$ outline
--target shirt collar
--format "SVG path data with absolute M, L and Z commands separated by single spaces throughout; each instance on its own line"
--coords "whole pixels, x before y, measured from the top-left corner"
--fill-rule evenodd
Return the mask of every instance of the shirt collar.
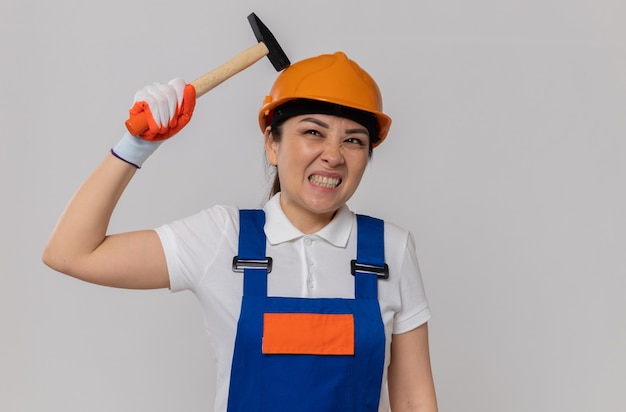
M 307 236 L 292 224 L 284 213 L 280 205 L 280 192 L 271 198 L 266 204 L 263 209 L 266 216 L 266 222 L 264 227 L 267 238 L 270 244 L 274 245 L 286 242 L 305 236 Z M 338 247 L 346 247 L 354 222 L 354 213 L 344 204 L 337 212 L 331 222 L 316 233 L 315 235 Z

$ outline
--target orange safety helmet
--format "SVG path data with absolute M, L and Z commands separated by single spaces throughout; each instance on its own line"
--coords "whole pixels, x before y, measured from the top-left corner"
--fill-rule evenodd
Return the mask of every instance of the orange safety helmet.
M 279 75 L 264 102 L 259 112 L 259 124 L 263 133 L 270 122 L 274 109 L 292 100 L 303 99 L 329 103 L 367 112 L 374 116 L 377 120 L 378 140 L 372 139 L 372 147 L 378 146 L 387 136 L 391 123 L 391 118 L 382 112 L 382 97 L 379 89 L 374 79 L 355 62 L 351 60 L 342 52 L 337 52 L 333 54 L 325 54 L 300 61 L 288 67 Z

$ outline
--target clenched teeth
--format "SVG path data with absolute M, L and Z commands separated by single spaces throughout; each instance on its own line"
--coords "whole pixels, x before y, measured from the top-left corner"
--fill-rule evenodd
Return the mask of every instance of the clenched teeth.
M 341 179 L 337 178 L 326 177 L 324 176 L 314 175 L 309 177 L 309 181 L 314 184 L 320 186 L 328 188 L 334 188 L 338 186 L 341 182 Z

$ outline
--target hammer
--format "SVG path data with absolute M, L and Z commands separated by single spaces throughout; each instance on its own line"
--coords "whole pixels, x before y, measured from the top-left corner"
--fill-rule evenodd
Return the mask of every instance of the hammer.
M 267 56 L 275 69 L 281 71 L 290 65 L 290 61 L 272 34 L 269 30 L 253 12 L 247 17 L 258 43 L 234 57 L 222 65 L 192 81 L 191 84 L 196 88 L 196 99 L 214 88 L 226 80 L 260 60 L 265 56 Z M 141 112 L 136 115 L 131 116 L 125 123 L 128 130 L 134 137 L 148 130 L 148 125 L 145 112 Z

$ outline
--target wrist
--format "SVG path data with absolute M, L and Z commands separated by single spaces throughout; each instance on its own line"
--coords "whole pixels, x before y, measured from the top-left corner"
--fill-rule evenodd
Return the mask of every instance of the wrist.
M 160 145 L 163 141 L 150 141 L 137 137 L 133 136 L 128 132 L 126 132 L 117 144 L 111 149 L 111 153 L 116 157 L 140 169 L 145 161 Z

